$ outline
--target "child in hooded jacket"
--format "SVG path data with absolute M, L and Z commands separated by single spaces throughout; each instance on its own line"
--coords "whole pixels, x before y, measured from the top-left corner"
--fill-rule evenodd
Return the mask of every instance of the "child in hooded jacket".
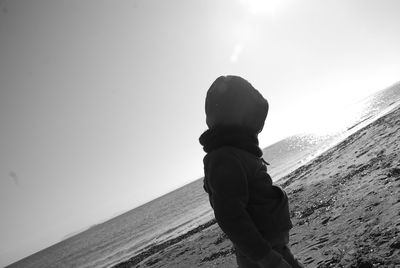
M 204 188 L 207 193 L 217 221 L 219 225 L 233 243 L 235 248 L 237 262 L 240 268 L 245 267 L 264 267 L 292 268 L 303 267 L 293 256 L 288 246 L 289 238 L 289 231 L 292 227 L 289 212 L 287 195 L 280 187 L 273 185 L 272 180 L 267 171 L 266 163 L 262 157 L 262 153 L 258 143 L 258 135 L 263 128 L 268 111 L 268 103 L 258 91 L 246 80 L 237 76 L 221 76 L 213 83 L 207 93 L 205 108 L 206 114 L 206 122 L 209 129 L 202 134 L 199 140 L 207 154 L 204 158 Z

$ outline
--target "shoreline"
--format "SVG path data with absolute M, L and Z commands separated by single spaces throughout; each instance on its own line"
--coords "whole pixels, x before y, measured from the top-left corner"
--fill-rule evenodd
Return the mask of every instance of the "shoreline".
M 169 239 L 163 242 L 159 243 L 154 243 L 146 247 L 137 254 L 129 259 L 111 267 L 118 268 L 124 268 L 131 267 L 139 263 L 145 259 L 156 253 L 165 249 L 183 240 L 188 238 L 193 235 L 211 226 L 216 224 L 216 220 L 213 219 L 192 229 L 185 233 L 180 235 L 175 238 Z
M 359 129 L 317 157 L 280 179 L 274 183 L 283 187 L 289 196 L 291 215 L 294 227 L 291 231 L 290 245 L 295 256 L 308 267 L 316 267 L 320 268 L 337 266 L 352 267 L 400 267 L 400 153 L 400 107 L 397 106 L 387 113 Z M 236 267 L 232 246 L 213 219 L 177 237 L 158 244 L 149 245 L 140 253 L 112 267 Z

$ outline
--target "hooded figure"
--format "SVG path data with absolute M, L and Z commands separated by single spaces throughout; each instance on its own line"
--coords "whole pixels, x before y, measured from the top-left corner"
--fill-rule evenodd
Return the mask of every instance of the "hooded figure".
M 233 243 L 236 250 L 237 262 L 240 268 L 245 267 L 277 267 L 281 268 L 302 267 L 293 256 L 288 248 L 289 234 L 292 224 L 290 220 L 287 195 L 280 187 L 273 185 L 272 179 L 267 172 L 266 162 L 262 159 L 262 153 L 258 143 L 258 134 L 262 131 L 268 111 L 268 103 L 260 93 L 246 80 L 237 76 L 221 76 L 213 83 L 207 93 L 205 106 L 206 116 L 206 122 L 209 129 L 202 134 L 199 140 L 207 154 L 204 158 L 204 188 L 207 193 L 217 221 L 219 225 Z
M 266 117 L 268 113 L 268 103 L 263 97 L 249 82 L 242 78 L 237 76 L 219 76 L 211 86 L 207 93 L 205 108 L 206 114 L 206 123 L 210 129 L 220 126 L 239 126 L 252 129 L 255 133 L 259 133 L 262 131 Z

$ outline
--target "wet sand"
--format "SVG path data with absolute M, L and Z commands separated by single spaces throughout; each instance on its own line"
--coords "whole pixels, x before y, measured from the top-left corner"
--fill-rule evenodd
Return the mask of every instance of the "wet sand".
M 291 231 L 290 242 L 292 252 L 307 267 L 358 267 L 362 268 L 373 267 L 400 267 L 400 107 L 361 129 L 315 159 L 276 182 L 285 189 L 289 196 L 291 215 L 294 227 Z M 121 267 L 237 267 L 231 244 L 215 222 L 211 221 L 179 237 L 151 247 L 140 254 L 116 266 Z

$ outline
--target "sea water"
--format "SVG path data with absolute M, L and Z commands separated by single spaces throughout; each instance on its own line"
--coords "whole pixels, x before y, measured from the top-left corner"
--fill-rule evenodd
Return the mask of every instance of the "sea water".
M 105 222 L 94 226 L 87 230 L 17 262 L 8 267 L 110 267 L 131 257 L 154 244 L 159 243 L 178 236 L 212 219 L 213 213 L 208 202 L 208 198 L 202 187 L 202 178 L 195 181 L 150 202 Z M 301 135 L 290 137 L 264 149 L 264 157 L 270 163 L 269 172 L 275 181 L 311 159 L 342 139 L 399 105 L 400 97 L 400 83 L 364 99 L 355 105 L 360 105 L 358 111 L 341 131 L 327 136 L 319 137 L 312 135 Z
M 156 243 L 161 242 L 176 236 L 212 219 L 213 215 L 209 205 L 207 197 L 202 187 L 202 180 L 197 180 L 163 196 L 101 224 L 94 226 L 87 230 L 11 265 L 10 267 L 109 267 L 131 257 L 144 248 Z

